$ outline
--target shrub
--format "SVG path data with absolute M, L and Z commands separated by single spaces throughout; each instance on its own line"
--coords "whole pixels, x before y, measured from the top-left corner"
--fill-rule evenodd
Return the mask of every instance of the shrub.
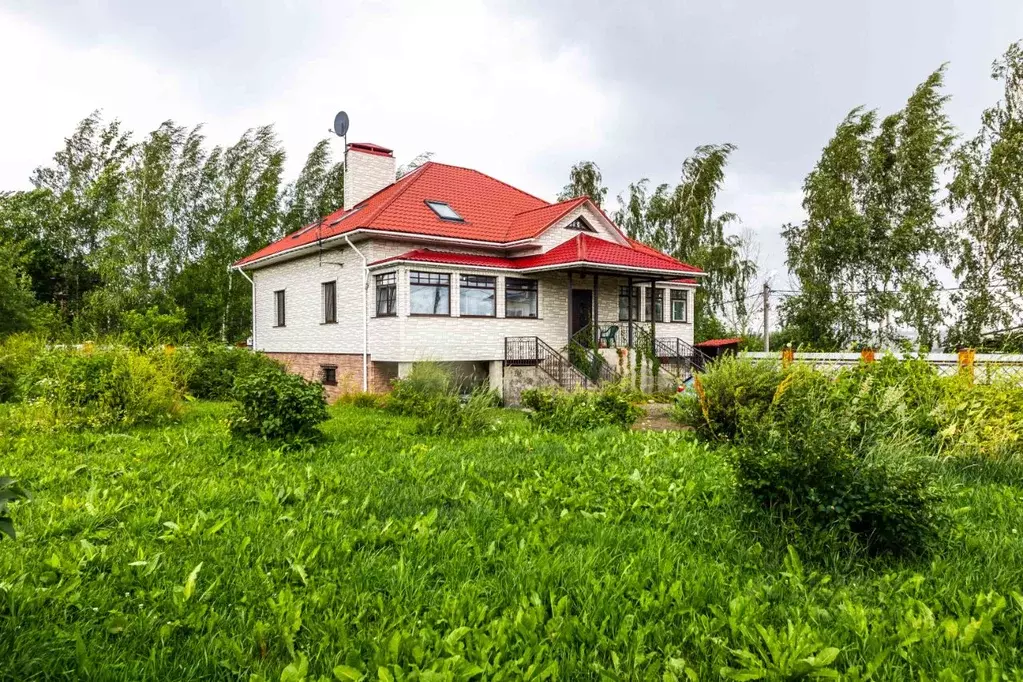
M 40 354 L 44 352 L 45 348 L 43 341 L 38 337 L 27 334 L 16 334 L 6 338 L 0 346 L 0 403 L 12 402 L 20 398 L 20 380 L 25 371 Z
M 435 402 L 441 397 L 458 394 L 450 370 L 437 363 L 425 362 L 418 362 L 413 364 L 409 374 L 404 378 L 395 380 L 388 402 L 389 409 L 398 414 L 421 417 L 430 413 Z
M 152 357 L 123 348 L 100 350 L 53 349 L 42 353 L 25 376 L 25 394 L 28 399 L 44 402 L 52 410 L 52 418 L 55 424 L 76 427 L 102 427 L 117 424 L 129 425 L 152 424 L 177 415 L 180 409 L 180 396 L 172 378 L 173 368 L 161 356 Z
M 420 418 L 419 432 L 432 434 L 468 432 L 482 432 L 490 429 L 493 423 L 493 410 L 500 402 L 495 392 L 485 388 L 476 388 L 464 402 L 450 371 L 441 364 L 425 363 L 414 363 L 408 377 L 393 381 L 393 389 L 387 400 L 388 409 L 396 413 Z
M 488 388 L 477 387 L 464 402 L 457 393 L 450 393 L 435 397 L 431 402 L 428 410 L 421 417 L 418 429 L 420 433 L 437 434 L 445 434 L 466 433 L 479 434 L 490 430 L 493 425 L 493 409 L 499 405 L 497 394 Z
M 939 451 L 944 454 L 993 458 L 1000 458 L 1023 452 L 1023 387 L 1008 382 L 995 382 L 987 384 L 975 384 L 962 377 L 955 377 L 946 381 L 942 397 L 932 414 L 935 420 Z
M 316 435 L 316 426 L 328 418 L 325 396 L 322 385 L 308 381 L 299 375 L 289 373 L 278 367 L 263 367 L 236 380 L 232 393 L 236 406 L 229 420 L 232 432 L 242 435 L 252 435 L 269 440 L 285 440 L 310 437 Z
M 698 374 L 694 381 L 694 389 L 698 399 L 692 400 L 686 391 L 676 399 L 673 415 L 677 421 L 692 428 L 701 436 L 708 439 L 718 438 L 729 439 L 736 436 L 742 419 L 755 419 L 766 410 L 783 378 L 783 374 L 777 364 L 767 361 L 753 361 L 732 356 L 725 356 L 714 361 L 705 372 Z
M 210 400 L 226 400 L 231 398 L 231 392 L 236 379 L 243 378 L 262 368 L 279 368 L 280 364 L 266 356 L 246 349 L 226 346 L 222 344 L 208 343 L 176 349 L 173 357 L 183 379 L 183 386 L 188 393 L 196 398 Z
M 340 404 L 349 404 L 356 407 L 367 408 L 384 408 L 388 406 L 388 396 L 384 394 L 378 394 L 360 391 L 343 394 L 336 400 Z
M 522 393 L 522 405 L 532 410 L 529 418 L 541 428 L 552 431 L 568 431 L 590 429 L 612 426 L 627 428 L 638 419 L 642 411 L 633 401 L 633 395 L 626 387 L 611 383 L 598 391 L 585 391 L 567 392 L 556 389 L 530 389 Z
M 873 553 L 915 553 L 923 550 L 939 524 L 935 509 L 939 500 L 932 488 L 926 437 L 914 430 L 908 414 L 900 420 L 892 415 L 865 428 L 861 421 L 864 407 L 848 396 L 851 385 L 806 367 L 790 368 L 765 410 L 754 415 L 751 411 L 741 413 L 733 461 L 739 487 L 762 506 L 779 513 L 807 529 L 825 529 L 851 533 Z

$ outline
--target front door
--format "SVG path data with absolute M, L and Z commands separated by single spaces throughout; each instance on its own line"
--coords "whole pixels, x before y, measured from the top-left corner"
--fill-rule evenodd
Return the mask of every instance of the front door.
M 571 332 L 573 337 L 581 330 L 592 322 L 593 294 L 591 290 L 572 290 L 572 296 L 570 313 L 571 317 Z

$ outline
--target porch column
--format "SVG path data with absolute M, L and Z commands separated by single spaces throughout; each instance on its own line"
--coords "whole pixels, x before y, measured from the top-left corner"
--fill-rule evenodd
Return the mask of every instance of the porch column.
M 657 297 L 656 280 L 650 280 L 650 308 L 651 312 L 650 319 L 650 330 L 651 352 L 652 357 L 656 355 L 656 307 Z M 663 300 L 662 302 L 662 315 L 663 313 Z
M 567 342 L 571 342 L 572 338 L 572 328 L 573 306 L 572 296 L 573 288 L 572 271 L 568 271 L 567 304 Z
M 633 328 L 633 280 L 631 276 L 627 276 L 628 302 L 628 310 L 627 314 L 628 324 L 628 348 L 634 348 Z
M 599 327 L 598 323 L 599 305 L 599 298 L 598 275 L 595 271 L 593 278 L 592 324 L 592 335 L 594 347 L 598 347 L 599 343 Z

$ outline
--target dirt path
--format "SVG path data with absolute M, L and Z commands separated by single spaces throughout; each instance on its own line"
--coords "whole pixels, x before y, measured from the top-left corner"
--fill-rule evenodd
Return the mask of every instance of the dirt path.
M 688 430 L 689 427 L 682 426 L 670 418 L 670 413 L 671 405 L 662 403 L 648 403 L 641 405 L 645 414 L 632 426 L 632 430 L 664 431 L 671 431 Z

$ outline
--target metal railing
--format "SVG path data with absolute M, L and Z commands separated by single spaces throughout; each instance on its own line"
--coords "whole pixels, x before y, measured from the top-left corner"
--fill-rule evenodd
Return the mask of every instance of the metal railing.
M 590 380 L 565 357 L 538 337 L 533 336 L 525 337 L 505 337 L 505 363 L 509 366 L 535 366 L 552 378 L 558 385 L 567 390 L 585 389 L 590 387 Z
M 576 368 L 586 376 L 589 380 L 598 384 L 621 381 L 621 376 L 605 359 L 594 344 L 593 335 L 593 325 L 587 325 L 574 335 L 570 340 L 566 349 L 569 359 Z
M 669 364 L 681 373 L 691 376 L 694 372 L 701 371 L 709 361 L 708 356 L 698 349 L 679 338 L 673 337 L 669 338 L 659 338 L 654 341 L 654 353 L 663 364 Z

